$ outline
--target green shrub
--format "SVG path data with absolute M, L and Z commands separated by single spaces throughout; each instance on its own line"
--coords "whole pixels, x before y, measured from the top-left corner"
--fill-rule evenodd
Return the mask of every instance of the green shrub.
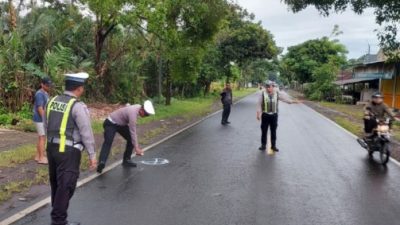
M 35 132 L 36 130 L 35 124 L 34 124 L 32 120 L 28 119 L 24 119 L 20 121 L 19 126 L 23 131 L 28 132 Z
M 13 117 L 9 114 L 0 114 L 0 125 L 7 125 L 11 124 L 12 118 Z
M 19 118 L 24 119 L 31 119 L 33 115 L 32 106 L 32 105 L 26 102 L 27 103 L 24 103 L 20 111 L 17 113 Z

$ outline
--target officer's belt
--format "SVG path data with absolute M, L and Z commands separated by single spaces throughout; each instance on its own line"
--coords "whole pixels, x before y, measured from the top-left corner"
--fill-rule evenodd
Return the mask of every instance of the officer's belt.
M 84 147 L 82 144 L 78 143 L 73 144 L 75 143 L 74 142 L 70 140 L 66 140 L 65 143 L 66 146 L 72 147 L 77 149 L 81 151 L 85 148 Z M 58 144 L 60 144 L 60 139 L 58 138 L 51 138 L 49 141 L 49 143 Z
M 268 112 L 262 112 L 269 115 L 274 115 L 278 113 Z
M 114 122 L 111 118 L 111 117 L 110 115 L 107 119 L 112 123 L 115 125 L 116 125 L 118 124 Z

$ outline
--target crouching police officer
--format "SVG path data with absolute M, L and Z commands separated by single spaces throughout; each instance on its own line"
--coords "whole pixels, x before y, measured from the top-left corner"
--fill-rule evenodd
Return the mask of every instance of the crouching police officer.
M 137 156 L 143 156 L 143 150 L 139 146 L 136 129 L 138 117 L 145 117 L 156 114 L 152 102 L 148 100 L 144 102 L 143 106 L 138 104 L 136 105 L 130 105 L 119 109 L 111 113 L 109 117 L 105 120 L 103 124 L 104 130 L 104 142 L 102 146 L 99 158 L 99 163 L 97 169 L 97 173 L 102 173 L 104 168 L 111 149 L 114 138 L 116 133 L 118 133 L 127 141 L 125 151 L 123 157 L 123 161 L 122 165 L 125 167 L 136 167 L 136 163 L 131 160 L 131 156 L 134 148 Z
M 67 210 L 69 205 L 69 201 L 74 193 L 78 178 L 81 158 L 81 151 L 86 148 L 89 155 L 89 165 L 92 170 L 97 166 L 95 148 L 95 144 L 88 110 L 85 104 L 79 101 L 79 97 L 84 93 L 84 81 L 90 76 L 86 73 L 79 73 L 75 74 L 65 74 L 65 90 L 64 94 L 52 98 L 47 105 L 46 110 L 46 118 L 45 123 L 47 130 L 47 154 L 49 165 L 49 173 L 51 188 L 51 195 L 52 209 L 51 213 L 52 225 L 78 225 L 81 223 L 67 223 Z

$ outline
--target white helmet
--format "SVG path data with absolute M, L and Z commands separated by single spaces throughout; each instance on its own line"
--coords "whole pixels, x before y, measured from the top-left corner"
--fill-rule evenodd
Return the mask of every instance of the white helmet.
M 154 107 L 151 101 L 147 100 L 144 103 L 143 107 L 146 113 L 152 115 L 156 114 L 155 113 Z

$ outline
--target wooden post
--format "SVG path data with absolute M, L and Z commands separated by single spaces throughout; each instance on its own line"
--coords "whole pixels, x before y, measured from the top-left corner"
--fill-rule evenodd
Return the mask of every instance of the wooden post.
M 395 108 L 396 97 L 396 93 L 397 79 L 396 72 L 394 72 L 393 77 L 394 78 L 392 94 L 393 95 L 392 100 L 392 108 Z

